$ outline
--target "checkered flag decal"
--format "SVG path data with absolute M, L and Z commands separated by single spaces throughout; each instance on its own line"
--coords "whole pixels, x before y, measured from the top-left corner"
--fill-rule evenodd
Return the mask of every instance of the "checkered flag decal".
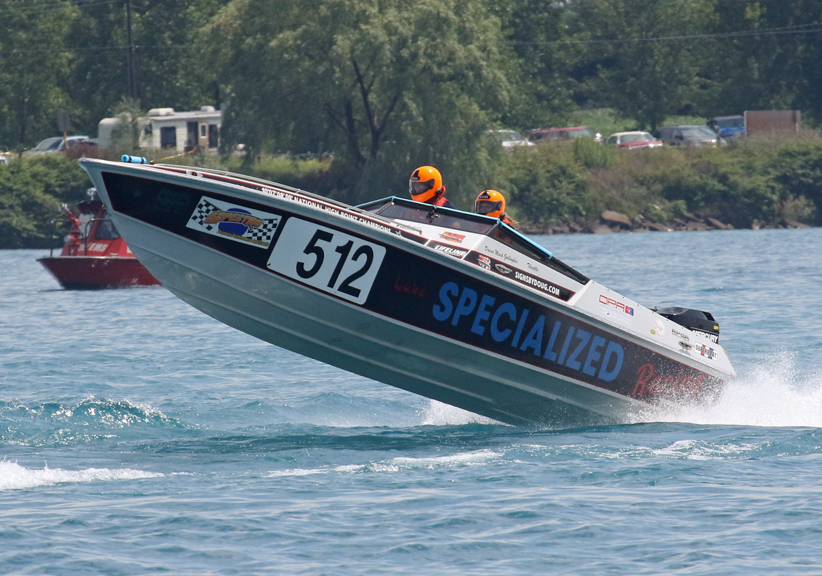
M 245 236 L 255 241 L 261 242 L 267 245 L 270 243 L 279 223 L 279 219 L 264 219 L 262 225 L 247 232 Z
M 241 235 L 226 235 L 236 241 L 247 242 L 256 246 L 264 248 L 270 244 L 279 224 L 281 217 L 269 213 L 248 209 L 250 214 L 249 219 L 254 223 L 247 226 L 247 231 Z M 187 227 L 204 231 L 213 235 L 222 235 L 219 226 L 223 219 L 215 217 L 211 223 L 206 221 L 216 212 L 220 213 L 231 211 L 232 208 L 242 208 L 229 204 L 224 204 L 202 195 L 187 224 Z
M 209 231 L 213 230 L 216 226 L 216 224 L 206 224 L 204 223 L 210 214 L 219 208 L 209 202 L 202 196 L 201 199 L 191 217 L 191 221 L 196 223 L 201 227 Z

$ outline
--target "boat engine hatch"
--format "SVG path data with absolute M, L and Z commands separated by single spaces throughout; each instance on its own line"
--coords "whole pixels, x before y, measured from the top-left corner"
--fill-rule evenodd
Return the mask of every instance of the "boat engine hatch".
M 655 311 L 659 314 L 680 325 L 693 331 L 705 334 L 715 343 L 719 343 L 719 324 L 709 312 L 681 307 L 666 307 Z

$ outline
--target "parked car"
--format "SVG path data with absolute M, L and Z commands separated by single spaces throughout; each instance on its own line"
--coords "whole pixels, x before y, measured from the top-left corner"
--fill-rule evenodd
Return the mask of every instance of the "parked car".
M 34 148 L 23 153 L 25 156 L 47 154 L 61 152 L 65 151 L 66 147 L 71 147 L 80 144 L 94 145 L 88 136 L 83 136 L 78 135 L 74 136 L 69 136 L 65 139 L 61 136 L 48 138 L 42 141 Z
M 663 143 L 653 137 L 650 133 L 642 131 L 633 131 L 629 132 L 621 132 L 612 134 L 606 141 L 607 144 L 615 145 L 621 148 L 634 149 L 640 149 L 662 147 Z
M 745 120 L 743 116 L 740 115 L 736 116 L 724 116 L 712 118 L 707 124 L 716 134 L 722 138 L 729 139 L 739 136 L 745 135 L 746 131 Z
M 715 146 L 725 143 L 722 139 L 708 127 L 703 125 L 681 125 L 658 128 L 657 137 L 665 144 L 684 147 Z
M 529 141 L 520 133 L 514 130 L 506 129 L 499 130 L 489 130 L 487 133 L 505 149 L 508 150 L 522 146 L 533 146 L 533 143 Z
M 539 143 L 547 141 L 568 140 L 579 138 L 592 138 L 600 142 L 603 139 L 599 133 L 595 133 L 589 128 L 585 126 L 578 126 L 576 127 L 540 129 L 528 130 L 528 140 L 534 143 Z

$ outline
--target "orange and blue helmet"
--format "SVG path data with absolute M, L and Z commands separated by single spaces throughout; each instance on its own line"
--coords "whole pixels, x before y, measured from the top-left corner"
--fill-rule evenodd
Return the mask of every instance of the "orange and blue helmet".
M 442 183 L 442 177 L 440 173 L 436 168 L 429 166 L 423 166 L 416 169 L 412 174 L 409 181 L 409 192 L 413 200 L 420 202 L 427 202 L 436 195 L 439 190 L 443 188 Z
M 481 192 L 476 199 L 475 210 L 476 213 L 492 217 L 500 218 L 504 216 L 506 203 L 503 195 L 499 192 L 495 190 L 489 189 Z

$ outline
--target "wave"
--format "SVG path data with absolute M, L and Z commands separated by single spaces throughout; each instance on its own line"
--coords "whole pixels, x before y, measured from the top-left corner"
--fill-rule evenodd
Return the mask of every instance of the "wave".
M 270 472 L 267 477 L 307 476 L 311 475 L 337 473 L 341 474 L 398 472 L 417 469 L 425 469 L 427 470 L 482 465 L 496 461 L 504 455 L 500 452 L 485 449 L 464 453 L 459 453 L 445 456 L 416 458 L 410 457 L 401 457 L 364 464 L 331 466 L 307 469 L 288 469 Z
M 774 350 L 774 362 L 755 366 L 749 374 L 727 384 L 718 401 L 710 406 L 699 406 L 674 409 L 655 409 L 647 411 L 637 420 L 645 422 L 659 421 L 714 425 L 735 425 L 765 427 L 822 427 L 822 373 L 808 373 L 797 366 L 796 357 L 786 352 Z
M 117 470 L 92 468 L 76 471 L 49 468 L 39 469 L 29 469 L 12 462 L 0 461 L 0 491 L 20 489 L 27 489 L 66 483 L 79 483 L 83 482 L 142 479 L 164 477 L 163 473 L 153 473 L 130 469 L 121 469 Z
M 189 428 L 178 420 L 167 416 L 157 409 L 149 405 L 125 400 L 118 401 L 91 397 L 74 404 L 58 402 L 47 402 L 34 407 L 28 407 L 16 401 L 0 403 L 0 441 L 12 444 L 51 445 L 63 446 L 89 442 L 116 436 L 115 432 L 127 429 L 184 429 Z
M 505 425 L 497 421 L 433 400 L 430 400 L 428 405 L 424 407 L 419 411 L 422 418 L 421 425 L 432 426 L 444 426 L 474 424 Z

